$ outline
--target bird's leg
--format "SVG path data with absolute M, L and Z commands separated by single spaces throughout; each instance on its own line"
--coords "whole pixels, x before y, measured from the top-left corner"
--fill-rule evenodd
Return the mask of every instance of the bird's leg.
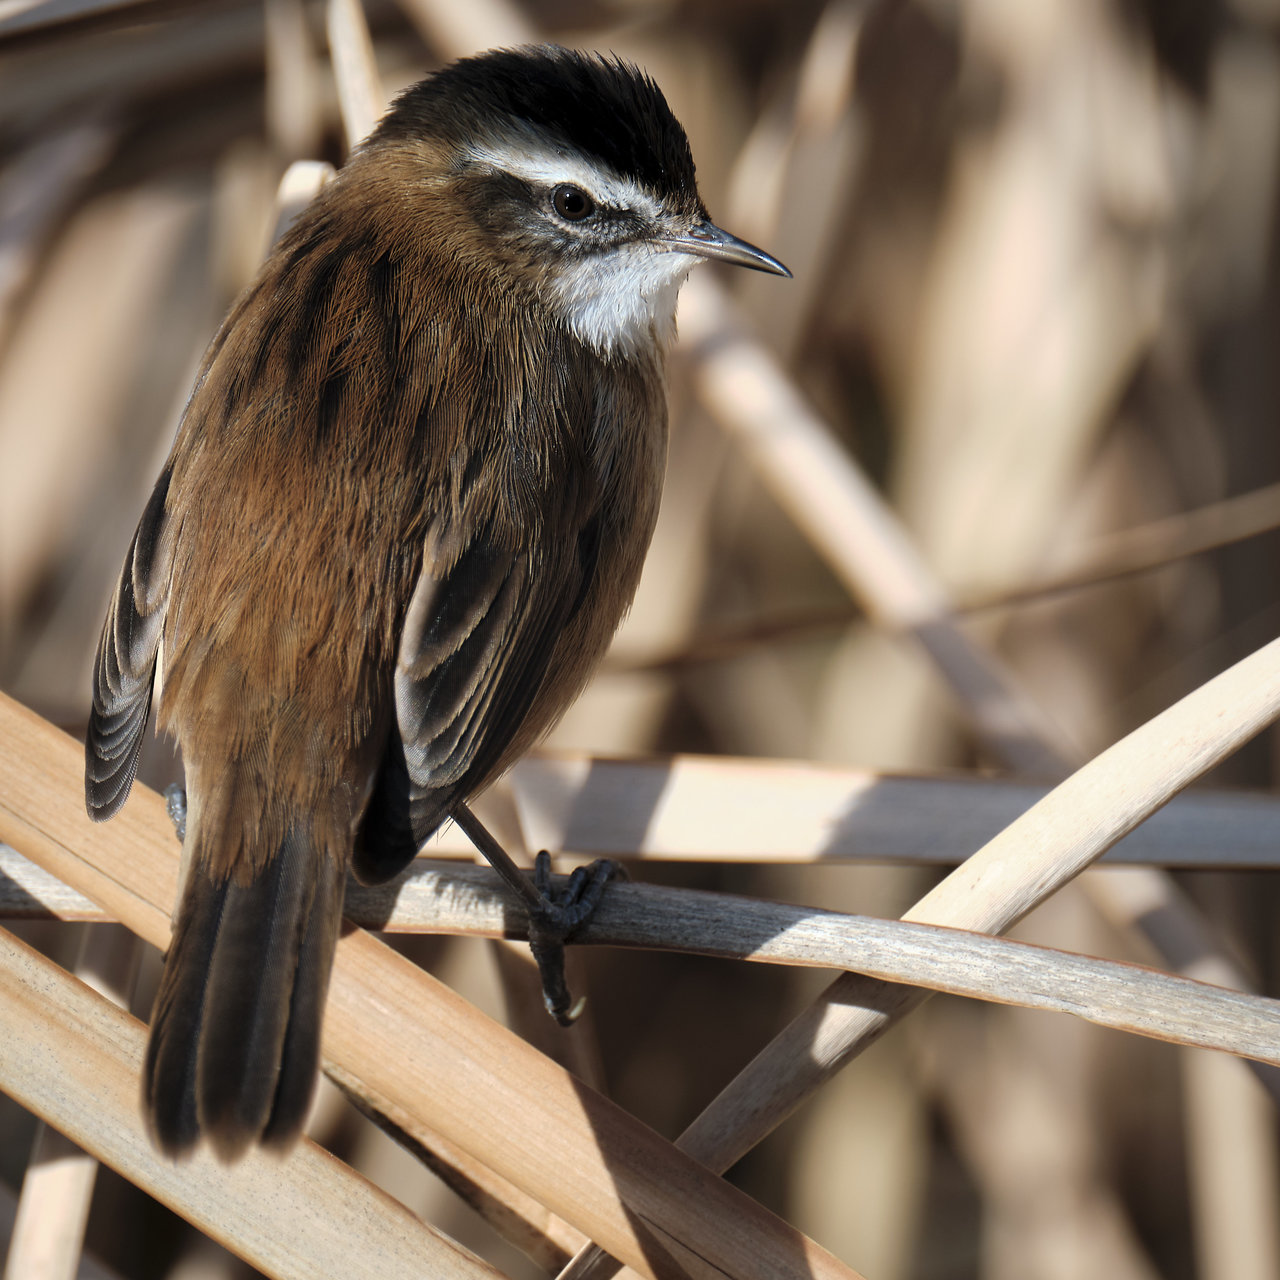
M 534 881 L 541 898 L 540 908 L 530 917 L 529 938 L 530 949 L 539 968 L 546 1007 L 561 1025 L 571 1025 L 580 1015 L 585 1003 L 585 997 L 573 1003 L 565 981 L 564 944 L 593 914 L 603 896 L 605 888 L 612 879 L 625 877 L 625 870 L 619 862 L 599 858 L 588 865 L 576 867 L 558 891 L 552 881 L 550 854 L 544 850 L 536 855 Z
M 173 783 L 166 787 L 164 793 L 167 813 L 174 826 L 179 842 L 185 842 L 187 815 L 187 794 L 185 789 L 181 784 Z
M 610 880 L 626 874 L 619 863 L 602 859 L 575 870 L 559 890 L 552 882 L 550 855 L 544 850 L 537 855 L 533 880 L 516 864 L 465 803 L 457 803 L 452 810 L 454 820 L 523 903 L 529 916 L 528 944 L 539 969 L 545 1006 L 561 1026 L 569 1026 L 580 1016 L 586 1000 L 573 1001 L 565 979 L 564 945 L 595 911 Z

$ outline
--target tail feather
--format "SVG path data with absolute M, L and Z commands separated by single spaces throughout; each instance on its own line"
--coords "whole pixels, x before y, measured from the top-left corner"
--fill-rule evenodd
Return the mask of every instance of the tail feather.
M 288 829 L 275 854 L 249 882 L 209 876 L 197 842 L 155 1008 L 145 1070 L 144 1100 L 155 1141 L 167 1154 L 180 1155 L 206 1136 L 221 1159 L 232 1160 L 257 1141 L 283 1145 L 296 1137 L 305 1120 L 316 1078 L 324 1003 L 341 917 L 345 862 L 296 825 Z
M 311 1105 L 319 1059 L 323 1013 L 337 939 L 340 929 L 346 877 L 340 876 L 316 882 L 316 894 L 301 945 L 291 1014 L 281 1052 L 279 1078 L 271 1114 L 262 1131 L 260 1140 L 268 1146 L 286 1146 L 302 1129 Z
M 156 1144 L 168 1155 L 176 1156 L 191 1150 L 200 1139 L 196 1095 L 196 1063 L 208 974 L 208 959 L 215 949 L 224 906 L 224 897 L 211 884 L 195 885 L 202 873 L 196 869 L 184 894 L 154 1006 L 143 1077 L 144 1111 Z

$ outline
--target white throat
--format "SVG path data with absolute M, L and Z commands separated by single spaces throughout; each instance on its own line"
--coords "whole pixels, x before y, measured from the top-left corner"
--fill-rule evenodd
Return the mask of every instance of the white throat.
M 668 344 L 674 336 L 676 304 L 680 287 L 699 258 L 692 255 L 638 244 L 599 253 L 558 267 L 551 285 L 564 322 L 584 342 L 603 356 L 630 355 L 649 343 Z

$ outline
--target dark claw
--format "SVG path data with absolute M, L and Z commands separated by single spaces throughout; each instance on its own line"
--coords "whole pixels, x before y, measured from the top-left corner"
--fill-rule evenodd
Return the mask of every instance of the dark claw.
M 580 1015 L 586 1001 L 573 1002 L 566 984 L 564 969 L 564 943 L 586 922 L 598 904 L 609 881 L 616 876 L 626 878 L 621 865 L 603 859 L 575 871 L 558 891 L 552 879 L 550 856 L 545 850 L 537 855 L 532 883 L 464 802 L 459 801 L 451 809 L 454 820 L 522 902 L 529 916 L 529 945 L 540 971 L 545 1006 L 561 1025 L 571 1025 Z
M 187 795 L 184 787 L 175 783 L 165 788 L 164 794 L 167 812 L 180 842 L 185 842 L 187 811 Z
M 530 913 L 529 945 L 540 972 L 546 1008 L 561 1026 L 569 1026 L 578 1019 L 585 1005 L 585 998 L 573 1001 L 565 979 L 564 945 L 595 911 L 609 882 L 615 878 L 625 878 L 625 871 L 619 863 L 603 859 L 575 869 L 559 889 L 553 883 L 550 855 L 542 850 L 535 859 L 534 882 L 542 902 Z

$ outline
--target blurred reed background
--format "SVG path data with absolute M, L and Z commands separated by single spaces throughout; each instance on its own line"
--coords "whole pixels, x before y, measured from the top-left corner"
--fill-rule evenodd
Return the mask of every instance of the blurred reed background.
M 1273 0 L 525 0 L 370 0 L 364 7 L 388 92 L 462 51 L 535 37 L 624 54 L 651 70 L 689 131 L 707 204 L 719 222 L 788 262 L 795 281 L 725 280 L 746 320 L 836 437 L 880 487 L 973 635 L 1007 664 L 1051 728 L 1052 760 L 1084 760 L 1280 630 L 1280 452 L 1280 284 L 1276 195 L 1280 137 L 1280 4 Z M 0 688 L 78 735 L 86 718 L 89 669 L 110 585 L 172 435 L 202 347 L 270 242 L 278 182 L 290 162 L 345 154 L 321 2 L 0 0 Z M 1276 1107 L 1232 1060 L 1103 1031 L 1076 1020 L 941 997 L 847 1069 L 731 1172 L 730 1178 L 873 1280 L 1275 1279 L 1280 1273 Z M 604 671 L 548 744 L 608 754 L 689 752 L 795 758 L 901 771 L 1004 770 L 921 648 L 860 602 L 723 420 L 688 348 L 673 360 L 671 462 L 664 511 L 636 606 Z M 604 1088 L 663 1135 L 676 1136 L 767 1038 L 821 989 L 825 975 L 668 955 L 594 950 L 587 961 Z M 89 1275 L 192 1280 L 255 1274 L 120 1179 L 102 1172 L 88 1218 Z M 638 877 L 894 917 L 941 873 L 922 867 L 697 865 L 646 863 Z M 327 1094 L 315 1133 L 409 1206 L 516 1276 L 540 1275 L 416 1163 Z M 1276 878 L 1266 873 L 1197 872 L 1179 878 L 1262 992 L 1280 988 Z M 1016 931 L 1048 945 L 1157 964 L 1154 955 L 1071 885 Z M 501 1013 L 501 988 L 489 943 L 422 939 L 404 948 L 481 1006 Z M 35 1120 L 0 1099 L 0 1225 L 27 1168 Z M 1276 737 L 1266 734 L 1220 769 L 1216 783 L 1271 789 Z M 26 924 L 21 935 L 70 964 L 85 926 Z M 175 765 L 157 748 L 146 780 L 163 785 Z M 138 998 L 144 1017 L 156 959 L 148 955 Z

